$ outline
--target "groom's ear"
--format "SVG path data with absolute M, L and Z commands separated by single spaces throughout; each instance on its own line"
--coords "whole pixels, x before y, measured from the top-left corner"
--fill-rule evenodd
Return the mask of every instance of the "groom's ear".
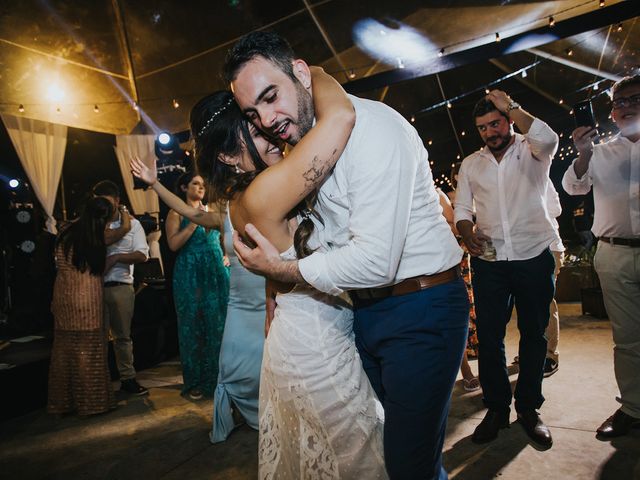
M 301 59 L 297 59 L 292 62 L 293 72 L 295 76 L 305 89 L 310 90 L 311 88 L 311 73 L 309 67 L 305 61 Z

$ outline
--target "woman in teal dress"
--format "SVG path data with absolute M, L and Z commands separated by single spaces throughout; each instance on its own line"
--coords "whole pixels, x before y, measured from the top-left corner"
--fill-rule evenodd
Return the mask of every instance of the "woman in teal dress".
M 224 441 L 239 422 L 231 413 L 234 408 L 251 428 L 258 429 L 258 406 L 260 375 L 264 340 L 265 308 L 265 279 L 244 269 L 235 255 L 232 240 L 232 228 L 226 215 L 224 237 L 225 249 L 229 257 L 231 278 L 227 316 L 220 356 L 220 371 L 214 397 L 213 423 L 210 438 L 212 443 Z
M 183 375 L 183 394 L 188 394 L 191 399 L 196 400 L 203 396 L 212 397 L 214 392 L 219 368 L 219 356 L 224 328 L 229 290 L 229 273 L 224 264 L 220 230 L 213 229 L 209 230 L 195 224 L 171 210 L 167 216 L 166 225 L 167 241 L 170 248 L 178 252 L 173 273 L 173 292 L 177 316 L 179 344 Z M 207 211 L 202 202 L 206 193 L 203 178 L 188 171 L 178 179 L 176 191 L 188 205 Z

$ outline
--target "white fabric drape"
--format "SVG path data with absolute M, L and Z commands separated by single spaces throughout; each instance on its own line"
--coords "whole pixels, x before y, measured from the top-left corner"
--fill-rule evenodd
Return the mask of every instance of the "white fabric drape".
M 131 172 L 129 162 L 134 155 L 141 159 L 147 158 L 154 149 L 155 136 L 151 135 L 117 135 L 115 151 L 125 187 L 129 198 L 131 202 L 131 207 L 134 214 L 140 215 L 146 212 L 151 213 L 159 212 L 159 200 L 157 194 L 151 189 L 145 190 L 133 188 L 133 178 Z M 147 236 L 149 248 L 149 256 L 152 258 L 158 258 L 162 268 L 162 260 L 160 252 L 159 240 L 161 236 L 161 231 L 156 231 Z
M 1 117 L 30 182 L 32 189 L 47 215 L 46 227 L 51 234 L 57 234 L 56 223 L 53 212 L 62 169 L 67 141 L 67 126 L 49 123 L 32 119 L 3 114 Z
M 133 179 L 129 165 L 130 159 L 134 156 L 143 159 L 147 157 L 154 149 L 155 136 L 151 135 L 117 135 L 115 150 L 123 180 L 131 205 L 132 210 L 134 214 L 140 215 L 146 212 L 150 213 L 159 211 L 159 203 L 157 194 L 151 189 L 145 190 L 133 188 Z

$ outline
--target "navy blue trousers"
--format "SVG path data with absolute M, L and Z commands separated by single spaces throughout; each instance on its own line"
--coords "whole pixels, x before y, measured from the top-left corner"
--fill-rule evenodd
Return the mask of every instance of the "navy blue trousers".
M 442 451 L 451 394 L 467 339 L 469 307 L 467 292 L 462 279 L 410 294 L 369 301 L 357 301 L 355 307 L 354 330 L 358 349 L 367 375 L 385 410 L 384 443 L 385 464 L 391 480 L 446 479 L 447 475 L 442 466 Z
M 520 336 L 519 349 L 519 373 L 515 393 L 515 407 L 518 412 L 540 408 L 544 400 L 542 393 L 542 384 L 547 346 L 545 331 L 549 321 L 549 308 L 554 295 L 554 258 L 547 248 L 539 255 L 529 260 L 488 262 L 475 257 L 471 261 L 473 272 L 472 280 L 476 313 L 476 322 L 479 345 L 479 377 L 483 391 L 485 407 L 495 411 L 508 411 L 513 397 L 506 363 L 504 341 L 506 326 L 510 319 L 513 306 L 515 305 Z

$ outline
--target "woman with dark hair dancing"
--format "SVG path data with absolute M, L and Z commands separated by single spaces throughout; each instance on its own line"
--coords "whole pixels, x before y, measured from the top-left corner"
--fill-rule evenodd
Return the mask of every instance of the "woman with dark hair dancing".
M 356 350 L 352 330 L 353 314 L 347 301 L 302 286 L 296 286 L 287 293 L 277 293 L 275 315 L 265 343 L 260 388 L 259 478 L 386 478 L 382 449 L 382 409 L 367 378 Z M 229 92 L 219 92 L 200 101 L 192 110 L 191 126 L 199 169 L 219 197 L 228 200 L 231 223 L 243 234 L 246 223 L 253 223 L 279 248 L 283 258 L 304 257 L 314 247 L 307 244 L 313 223 L 310 217 L 314 213 L 299 205 L 322 182 L 344 150 L 356 118 L 351 102 L 335 80 L 315 69 L 312 76 L 316 124 L 283 159 L 278 155 L 263 162 L 254 154 L 271 152 L 275 145 L 264 142 L 261 135 L 242 115 Z M 156 181 L 155 172 L 135 159 L 131 164 L 134 174 L 153 186 L 154 190 L 176 210 L 164 188 Z M 208 224 L 208 217 L 202 212 L 182 207 L 181 213 L 196 222 Z M 301 96 L 308 95 L 301 84 L 295 84 Z
M 54 316 L 54 337 L 49 374 L 48 413 L 61 414 L 76 410 L 81 416 L 105 412 L 115 407 L 115 400 L 110 381 L 107 359 L 107 337 L 103 317 L 103 295 L 102 276 L 107 268 L 105 237 L 105 229 L 113 213 L 113 207 L 110 201 L 100 196 L 88 200 L 79 218 L 64 228 L 58 238 L 55 253 L 57 269 L 51 310 Z
M 194 223 L 174 210 L 169 210 L 165 224 L 168 245 L 171 250 L 178 252 L 173 273 L 173 292 L 178 324 L 178 334 L 183 377 L 183 394 L 188 394 L 192 400 L 213 396 L 219 369 L 219 358 L 224 327 L 229 290 L 229 273 L 224 264 L 219 229 L 207 229 Z M 187 205 L 206 212 L 207 208 L 203 203 L 205 196 L 205 186 L 203 178 L 190 170 L 179 177 L 176 186 L 176 193 Z

